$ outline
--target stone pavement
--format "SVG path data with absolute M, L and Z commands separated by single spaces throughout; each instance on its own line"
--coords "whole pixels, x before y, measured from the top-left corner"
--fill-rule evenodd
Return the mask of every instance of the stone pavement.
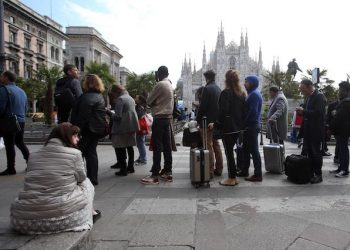
M 244 250 L 253 249 L 345 249 L 350 250 L 350 178 L 336 179 L 327 172 L 333 169 L 332 158 L 324 158 L 324 183 L 316 185 L 297 185 L 287 182 L 285 176 L 264 173 L 264 181 L 260 183 L 248 183 L 242 179 L 237 187 L 222 187 L 218 183 L 221 178 L 216 178 L 211 184 L 211 188 L 194 189 L 190 184 L 189 175 L 189 148 L 178 147 L 178 152 L 174 153 L 174 183 L 163 183 L 156 186 L 143 186 L 138 180 L 148 173 L 151 165 L 136 167 L 136 173 L 125 177 L 116 177 L 109 166 L 116 162 L 112 146 L 98 146 L 100 164 L 99 177 L 100 185 L 96 187 L 95 208 L 102 210 L 102 217 L 95 225 L 90 235 L 93 249 L 128 249 L 132 250 L 151 249 L 172 249 L 176 250 L 195 249 L 240 249 Z M 25 164 L 18 152 L 18 176 L 0 178 L 1 201 L 0 208 L 0 249 L 38 249 L 38 245 L 29 247 L 32 237 L 15 235 L 11 230 L 9 224 L 9 209 L 11 201 L 16 197 L 22 185 Z M 46 249 L 67 249 L 67 240 L 57 237 L 45 238 L 53 244 Z M 295 145 L 286 143 L 287 155 L 300 152 Z M 2 171 L 5 160 L 4 151 L 0 151 L 0 167 Z M 29 150 L 36 151 L 40 146 L 32 145 Z M 77 237 L 83 237 L 78 233 L 72 233 Z M 331 153 L 335 147 L 330 147 Z M 227 173 L 225 164 L 225 178 Z M 147 156 L 151 159 L 152 153 Z

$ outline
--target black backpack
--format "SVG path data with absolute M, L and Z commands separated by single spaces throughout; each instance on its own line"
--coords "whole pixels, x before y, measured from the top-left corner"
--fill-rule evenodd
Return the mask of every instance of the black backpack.
M 69 87 L 70 83 L 71 83 L 72 79 L 67 79 L 67 80 L 63 88 L 56 90 L 54 94 L 55 105 L 61 107 L 65 109 L 70 109 L 72 108 L 75 101 L 75 97 L 72 91 Z
M 309 183 L 313 173 L 310 159 L 308 157 L 301 155 L 292 154 L 292 155 L 287 156 L 284 165 L 285 163 L 285 173 L 287 176 L 289 181 L 293 182 L 297 184 L 304 184 Z

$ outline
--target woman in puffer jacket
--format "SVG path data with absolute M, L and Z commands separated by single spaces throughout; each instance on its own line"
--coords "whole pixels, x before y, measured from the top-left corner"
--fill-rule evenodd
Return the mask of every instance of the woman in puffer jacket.
M 18 198 L 12 203 L 11 210 L 11 223 L 15 230 L 23 234 L 48 234 L 69 231 L 79 231 L 91 229 L 93 224 L 93 218 L 97 218 L 102 214 L 97 210 L 93 210 L 94 188 L 89 179 L 86 178 L 86 169 L 83 160 L 81 151 L 76 148 L 79 141 L 79 128 L 69 123 L 62 123 L 54 128 L 44 146 L 38 151 L 32 154 L 28 162 L 28 167 L 24 182 L 24 188 L 19 194 Z

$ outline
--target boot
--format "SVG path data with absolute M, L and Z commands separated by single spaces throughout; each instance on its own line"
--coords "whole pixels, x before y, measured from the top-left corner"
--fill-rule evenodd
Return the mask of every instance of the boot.
M 238 184 L 239 183 L 236 178 L 229 178 L 225 180 L 219 182 L 220 185 L 227 186 L 234 186 Z
M 127 176 L 128 174 L 126 163 L 127 162 L 124 162 L 120 164 L 120 171 L 115 173 L 116 176 Z

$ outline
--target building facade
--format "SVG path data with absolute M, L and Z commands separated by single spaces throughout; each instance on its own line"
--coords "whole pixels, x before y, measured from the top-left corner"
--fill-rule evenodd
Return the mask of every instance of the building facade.
M 196 94 L 197 89 L 206 84 L 203 74 L 206 71 L 210 69 L 216 71 L 216 82 L 221 89 L 225 89 L 225 73 L 230 69 L 235 69 L 239 71 L 242 85 L 246 76 L 253 74 L 258 76 L 261 82 L 260 87 L 262 86 L 264 69 L 263 70 L 262 54 L 261 47 L 259 50 L 259 58 L 252 59 L 249 54 L 248 34 L 246 33 L 245 37 L 241 33 L 240 45 L 238 45 L 233 41 L 227 44 L 225 42 L 225 36 L 222 24 L 219 33 L 218 31 L 216 46 L 215 50 L 210 53 L 209 60 L 207 60 L 207 55 L 205 45 L 203 49 L 202 68 L 197 70 L 195 65 L 192 66 L 191 58 L 187 61 L 186 56 L 182 66 L 181 77 L 178 82 L 178 86 L 182 86 L 182 96 L 185 106 L 190 108 L 196 99 L 195 92 Z
M 126 86 L 128 78 L 132 73 L 131 72 L 128 68 L 124 67 L 120 67 L 120 75 L 119 84 L 123 86 Z
M 63 48 L 64 42 L 67 38 L 63 31 L 62 26 L 50 18 L 39 14 L 27 6 L 16 0 L 4 0 L 4 30 L 5 52 L 5 69 L 13 71 L 20 77 L 28 78 L 32 76 L 33 70 L 37 70 L 41 65 L 46 65 L 49 67 L 56 66 L 63 67 Z
M 95 62 L 101 64 L 105 63 L 109 66 L 110 72 L 116 79 L 120 79 L 120 61 L 123 56 L 120 53 L 118 48 L 114 45 L 108 43 L 96 29 L 92 27 L 80 26 L 71 26 L 66 28 L 66 34 L 69 38 L 66 44 L 66 57 L 65 64 L 69 63 L 76 65 L 79 70 L 84 74 L 84 67 L 91 62 Z

